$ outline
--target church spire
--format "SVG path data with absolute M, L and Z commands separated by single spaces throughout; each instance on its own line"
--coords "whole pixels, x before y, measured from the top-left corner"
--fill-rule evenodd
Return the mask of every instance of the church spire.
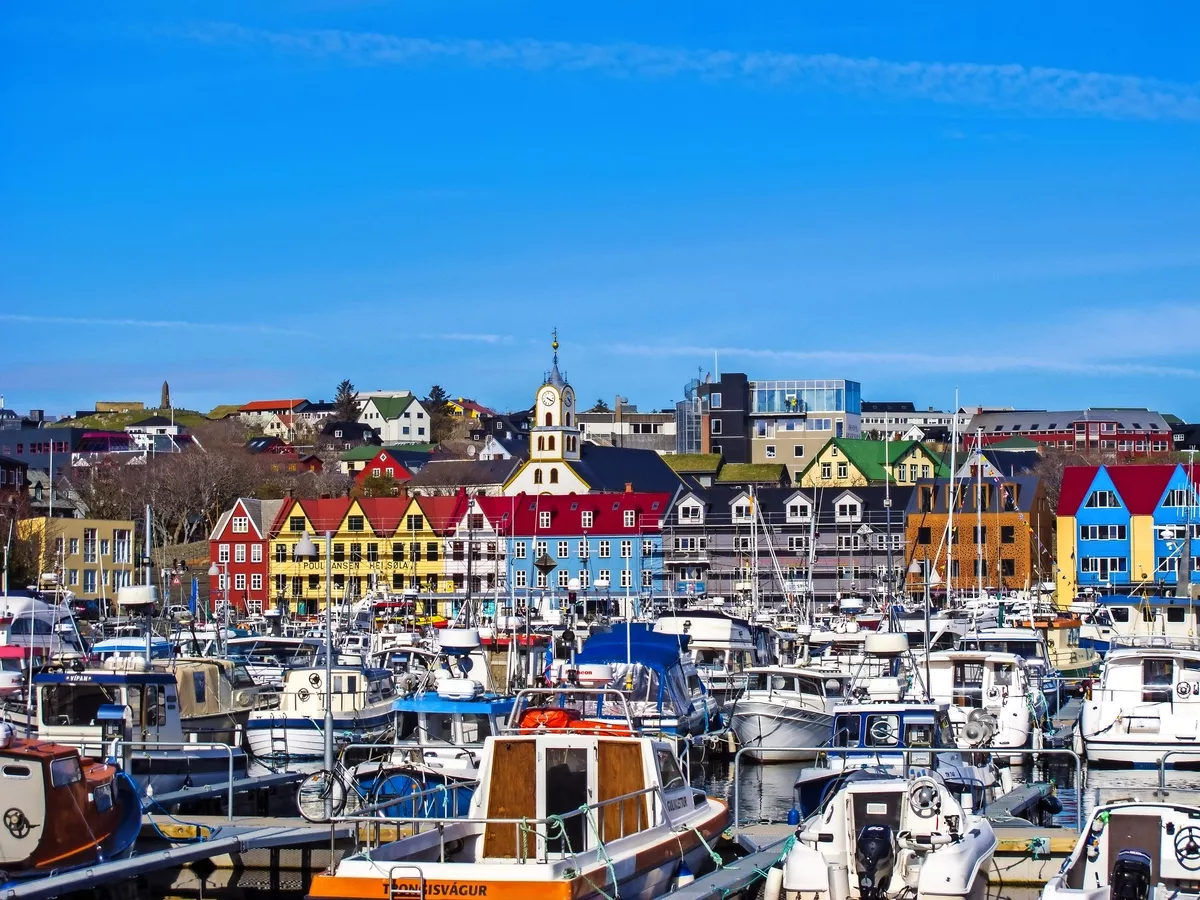
M 558 363 L 558 355 L 559 343 L 557 337 L 557 328 L 555 327 L 552 332 L 552 340 L 553 362 L 552 369 L 547 378 L 547 383 L 559 388 L 565 387 L 565 382 L 559 370 Z

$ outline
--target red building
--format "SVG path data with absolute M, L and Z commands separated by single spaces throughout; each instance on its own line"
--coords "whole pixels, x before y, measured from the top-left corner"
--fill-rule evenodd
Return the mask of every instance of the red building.
M 219 574 L 210 577 L 209 593 L 211 609 L 228 598 L 238 610 L 248 613 L 260 613 L 270 607 L 270 593 L 268 539 L 275 527 L 275 520 L 289 501 L 239 498 L 231 509 L 222 515 L 210 537 L 210 560 L 218 566 Z
M 354 479 L 356 484 L 361 486 L 366 479 L 373 477 L 388 477 L 394 479 L 397 484 L 402 484 L 412 479 L 412 473 L 386 448 L 380 448 L 373 459 L 367 462 L 364 467 L 355 474 Z
M 1043 410 L 985 410 L 974 413 L 968 425 L 964 437 L 970 445 L 978 434 L 984 447 L 1019 437 L 1035 442 L 1046 448 L 1073 451 L 1101 451 L 1136 456 L 1161 456 L 1172 452 L 1172 429 L 1161 414 L 1144 408 L 1090 408 L 1082 410 L 1051 411 Z

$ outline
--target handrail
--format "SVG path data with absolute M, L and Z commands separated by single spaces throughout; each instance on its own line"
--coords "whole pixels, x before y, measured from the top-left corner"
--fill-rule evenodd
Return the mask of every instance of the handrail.
M 940 755 L 949 754 L 992 753 L 988 749 L 964 750 L 957 748 L 877 748 L 873 751 L 859 747 L 833 747 L 825 745 L 817 746 L 774 747 L 770 749 L 793 752 L 836 753 L 846 757 L 852 754 L 880 757 L 903 755 L 905 771 L 912 765 L 911 754 L 927 754 Z M 1083 819 L 1082 793 L 1083 789 L 1083 772 L 1082 757 L 1071 749 L 1004 749 L 994 750 L 998 754 L 1006 756 L 1023 756 L 1058 755 L 1071 757 L 1075 763 L 1075 788 L 1078 797 L 1076 813 L 1077 830 L 1082 831 Z M 742 753 L 761 748 L 741 747 L 735 753 L 733 764 L 733 829 L 741 828 L 740 811 L 740 770 Z
M 376 826 L 386 823 L 401 823 L 412 824 L 416 835 L 423 826 L 441 829 L 450 824 L 491 825 L 511 825 L 524 828 L 561 823 L 582 816 L 596 829 L 595 813 L 599 810 L 615 804 L 619 804 L 645 796 L 657 796 L 666 825 L 672 825 L 661 786 L 656 784 L 627 794 L 583 806 L 565 813 L 538 818 L 507 818 L 491 817 L 451 818 L 439 817 L 362 815 L 366 810 L 359 810 L 352 814 L 334 817 L 330 823 L 365 823 Z M 549 851 L 543 846 L 539 861 L 546 861 Z M 624 832 L 624 816 L 620 818 L 621 837 L 627 836 Z M 394 798 L 387 806 L 394 806 L 403 800 Z M 435 793 L 440 789 L 429 789 L 421 794 Z M 651 809 L 650 818 L 655 818 L 658 810 Z M 524 863 L 527 858 L 523 855 L 518 855 L 519 862 Z M 444 862 L 444 843 L 440 860 Z M 642 817 L 639 812 L 639 826 Z M 534 858 L 539 859 L 535 852 Z
M 1195 756 L 1200 755 L 1200 748 L 1188 750 L 1182 749 L 1173 749 L 1165 751 L 1158 762 L 1159 784 L 1159 791 L 1165 793 L 1165 784 L 1166 764 L 1169 757 L 1188 755 Z
M 624 715 L 627 726 L 632 733 L 637 733 L 628 700 L 623 691 L 613 688 L 586 688 L 570 686 L 561 686 L 550 688 L 524 688 L 517 692 L 514 699 L 514 704 L 507 723 L 503 726 L 502 731 L 509 733 L 518 731 L 520 719 L 526 709 L 535 707 L 522 705 L 522 698 L 542 696 L 547 697 L 559 697 L 565 702 L 576 696 L 586 697 L 596 697 L 599 702 L 606 697 L 615 697 Z M 600 715 L 600 705 L 598 701 L 596 714 Z
M 129 740 L 121 738 L 115 738 L 111 746 L 111 755 L 117 759 L 123 759 L 118 749 L 123 745 L 131 748 L 138 747 L 145 749 L 195 749 L 224 750 L 228 755 L 228 778 L 227 817 L 231 822 L 234 817 L 233 811 L 234 803 L 234 762 L 235 756 L 233 747 L 223 743 L 196 743 L 185 741 L 163 741 Z

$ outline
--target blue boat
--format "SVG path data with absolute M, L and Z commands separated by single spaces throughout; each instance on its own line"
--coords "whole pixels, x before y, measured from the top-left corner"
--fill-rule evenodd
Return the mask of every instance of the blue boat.
M 618 623 L 612 629 L 591 635 L 574 661 L 575 676 L 567 668 L 568 678 L 577 677 L 581 685 L 620 690 L 626 697 L 635 726 L 640 730 L 687 738 L 703 735 L 721 729 L 721 719 L 718 706 L 705 690 L 687 648 L 687 635 L 663 634 L 642 623 Z

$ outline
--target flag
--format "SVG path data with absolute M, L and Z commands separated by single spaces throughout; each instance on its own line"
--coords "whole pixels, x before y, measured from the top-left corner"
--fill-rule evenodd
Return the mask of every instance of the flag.
M 198 586 L 198 579 L 193 576 L 191 584 L 191 592 L 189 600 L 189 611 L 194 616 L 197 611 L 199 595 Z

